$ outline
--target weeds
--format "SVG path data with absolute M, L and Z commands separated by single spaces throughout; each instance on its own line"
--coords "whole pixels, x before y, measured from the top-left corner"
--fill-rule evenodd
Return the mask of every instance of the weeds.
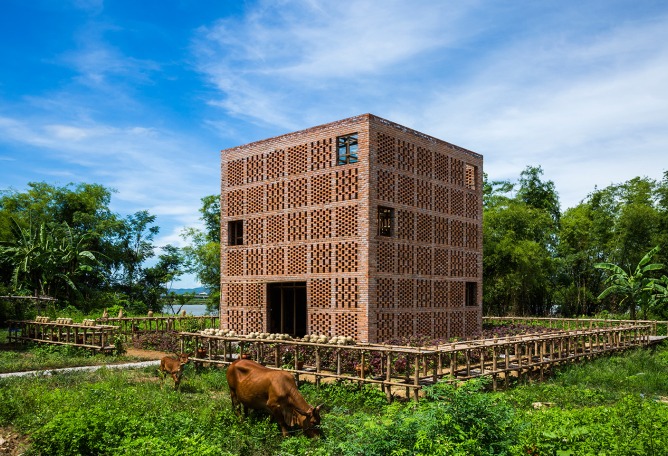
M 297 432 L 294 437 L 283 439 L 277 426 L 265 412 L 255 412 L 242 421 L 232 412 L 224 369 L 206 368 L 197 373 L 192 366 L 187 366 L 181 393 L 160 388 L 155 368 L 124 371 L 100 370 L 93 373 L 63 374 L 46 377 L 0 380 L 0 426 L 11 425 L 29 436 L 32 445 L 27 454 L 67 455 L 71 454 L 242 455 L 311 455 L 315 456 L 380 455 L 475 455 L 601 454 L 620 455 L 660 454 L 668 445 L 668 407 L 657 399 L 668 394 L 668 348 L 662 347 L 655 352 L 641 350 L 570 367 L 559 372 L 551 382 L 525 385 L 503 393 L 487 393 L 487 380 L 477 380 L 459 384 L 439 383 L 425 390 L 425 397 L 419 403 L 399 402 L 388 404 L 378 389 L 353 382 L 325 383 L 319 388 L 302 384 L 301 391 L 312 405 L 324 403 L 323 427 L 327 440 L 307 439 Z M 532 402 L 553 402 L 553 407 L 534 410 Z M 47 356 L 50 349 L 36 351 L 32 356 Z

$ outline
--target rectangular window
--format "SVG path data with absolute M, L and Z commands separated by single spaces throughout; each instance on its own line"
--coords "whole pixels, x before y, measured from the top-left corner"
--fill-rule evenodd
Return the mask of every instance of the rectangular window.
M 476 190 L 476 181 L 477 167 L 466 163 L 465 168 L 465 183 L 467 188 L 472 190 Z
M 378 236 L 392 236 L 392 221 L 394 217 L 394 211 L 392 208 L 384 207 L 378 207 Z
M 243 223 L 242 219 L 237 221 L 228 221 L 228 245 L 233 246 L 239 245 L 243 245 Z
M 356 163 L 358 162 L 358 137 L 357 133 L 348 135 L 337 138 L 337 165 L 342 165 Z
M 466 282 L 465 295 L 465 305 L 470 307 L 477 306 L 477 282 Z

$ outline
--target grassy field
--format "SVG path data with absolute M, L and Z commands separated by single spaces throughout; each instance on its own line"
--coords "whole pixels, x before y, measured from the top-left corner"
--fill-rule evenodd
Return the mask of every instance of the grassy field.
M 398 401 L 388 405 L 379 390 L 350 383 L 323 386 L 302 385 L 301 391 L 311 404 L 324 403 L 323 426 L 327 439 L 308 440 L 297 431 L 293 437 L 282 438 L 276 424 L 259 411 L 242 422 L 233 414 L 223 370 L 211 368 L 196 372 L 192 366 L 187 366 L 180 392 L 175 392 L 169 379 L 163 386 L 154 368 L 119 371 L 103 369 L 93 373 L 78 373 L 0 380 L 0 435 L 10 432 L 21 436 L 25 455 L 360 455 L 639 455 L 666 454 L 668 435 L 668 346 L 639 350 L 570 367 L 555 374 L 549 382 L 519 385 L 506 392 L 492 393 L 483 379 L 454 386 L 444 383 L 432 387 L 418 404 Z M 6 359 L 36 356 L 31 350 L 12 355 L 0 351 L 0 368 L 6 369 Z M 69 358 L 65 349 L 49 355 L 55 358 Z M 546 406 L 536 409 L 535 402 Z
M 141 361 L 143 359 L 135 356 L 101 354 L 85 349 L 69 346 L 61 346 L 45 344 L 36 344 L 16 345 L 7 343 L 7 330 L 0 330 L 0 373 L 19 372 L 70 367 Z

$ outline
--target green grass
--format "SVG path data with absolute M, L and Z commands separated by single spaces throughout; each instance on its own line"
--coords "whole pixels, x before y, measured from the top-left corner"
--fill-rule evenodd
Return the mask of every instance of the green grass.
M 14 347 L 10 349 L 0 350 L 0 373 L 29 371 L 104 364 L 139 361 L 139 358 L 130 356 L 109 355 L 97 353 L 77 347 L 33 343 Z
M 504 394 L 521 414 L 523 432 L 518 436 L 517 447 L 530 450 L 528 454 L 547 454 L 570 455 L 581 454 L 636 455 L 665 454 L 668 444 L 668 348 L 665 344 L 655 349 L 640 349 L 569 367 L 559 372 L 550 381 L 514 388 Z M 553 407 L 534 410 L 532 405 L 536 402 L 552 403 Z
M 355 383 L 327 384 L 318 389 L 311 385 L 303 385 L 300 390 L 312 405 L 324 403 L 323 427 L 327 440 L 310 440 L 297 433 L 292 438 L 283 439 L 278 428 L 265 413 L 255 412 L 242 422 L 232 412 L 224 371 L 216 368 L 204 369 L 197 373 L 191 365 L 187 366 L 180 392 L 175 392 L 169 379 L 162 387 L 155 368 L 120 371 L 102 369 L 93 373 L 55 374 L 48 377 L 0 379 L 0 427 L 9 426 L 30 437 L 31 446 L 26 455 L 70 455 L 79 454 L 122 455 L 396 455 L 574 455 L 584 454 L 631 455 L 661 454 L 668 445 L 668 406 L 660 400 L 668 395 L 668 346 L 654 350 L 638 350 L 564 369 L 548 382 L 525 385 L 500 393 L 485 392 L 490 387 L 486 380 L 471 381 L 456 388 L 442 382 L 427 390 L 428 397 L 418 403 L 404 402 L 386 403 L 382 392 L 372 387 L 359 388 Z M 535 410 L 532 402 L 552 402 L 554 406 Z
M 612 357 L 599 358 L 590 362 L 578 364 L 559 371 L 550 381 L 517 387 L 508 392 L 508 396 L 518 407 L 529 408 L 532 402 L 553 402 L 560 406 L 573 408 L 600 405 L 610 405 L 629 395 L 655 399 L 668 396 L 668 347 L 665 345 L 655 349 L 640 349 L 631 351 Z

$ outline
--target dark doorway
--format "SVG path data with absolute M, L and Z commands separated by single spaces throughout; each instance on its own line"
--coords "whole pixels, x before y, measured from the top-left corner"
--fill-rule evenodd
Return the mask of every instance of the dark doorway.
M 268 285 L 268 331 L 271 333 L 278 333 L 289 334 L 296 337 L 303 337 L 306 333 L 307 320 L 306 289 L 306 282 L 287 282 L 285 283 L 272 283 Z

